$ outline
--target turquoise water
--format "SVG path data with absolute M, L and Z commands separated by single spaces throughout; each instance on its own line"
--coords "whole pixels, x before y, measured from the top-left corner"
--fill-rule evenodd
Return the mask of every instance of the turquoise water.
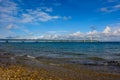
M 24 43 L 0 43 L 0 49 L 2 49 L 9 53 L 13 53 L 17 55 L 28 55 L 36 57 L 40 57 L 57 58 L 66 58 L 71 59 L 75 61 L 86 60 L 90 60 L 89 57 L 97 57 L 102 58 L 108 60 L 120 60 L 120 43 L 118 42 L 96 42 L 90 43 L 74 42 L 45 42 L 33 43 L 28 42 Z

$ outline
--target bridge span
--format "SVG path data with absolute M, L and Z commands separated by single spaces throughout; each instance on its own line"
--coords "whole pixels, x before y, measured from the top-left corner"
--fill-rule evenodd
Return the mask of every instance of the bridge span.
M 21 43 L 28 42 L 37 42 L 35 43 L 40 42 L 100 42 L 97 40 L 91 40 L 93 41 L 89 40 L 56 40 L 42 39 L 0 39 L 0 42 L 6 42 L 4 43 L 15 42 L 23 42 Z

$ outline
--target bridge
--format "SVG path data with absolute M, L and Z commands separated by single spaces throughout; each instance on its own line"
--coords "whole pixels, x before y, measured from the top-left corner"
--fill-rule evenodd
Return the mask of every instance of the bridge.
M 89 40 L 56 40 L 42 39 L 0 39 L 0 42 L 6 42 L 4 43 L 15 42 L 23 42 L 21 43 L 28 42 L 37 42 L 35 43 L 40 42 L 100 42 L 97 40 L 91 40 L 93 41 Z

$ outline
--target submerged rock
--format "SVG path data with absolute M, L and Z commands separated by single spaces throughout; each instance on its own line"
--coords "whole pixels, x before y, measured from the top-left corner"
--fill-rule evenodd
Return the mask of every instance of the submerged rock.
M 107 63 L 109 64 L 107 65 L 118 66 L 120 67 L 120 61 L 108 61 Z

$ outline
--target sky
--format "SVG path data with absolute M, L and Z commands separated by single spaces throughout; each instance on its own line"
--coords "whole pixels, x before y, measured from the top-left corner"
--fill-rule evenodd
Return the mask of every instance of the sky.
M 90 39 L 92 35 L 92 39 L 96 39 L 106 41 L 120 41 L 120 0 L 0 0 L 0 38 L 7 38 L 26 39 Z

